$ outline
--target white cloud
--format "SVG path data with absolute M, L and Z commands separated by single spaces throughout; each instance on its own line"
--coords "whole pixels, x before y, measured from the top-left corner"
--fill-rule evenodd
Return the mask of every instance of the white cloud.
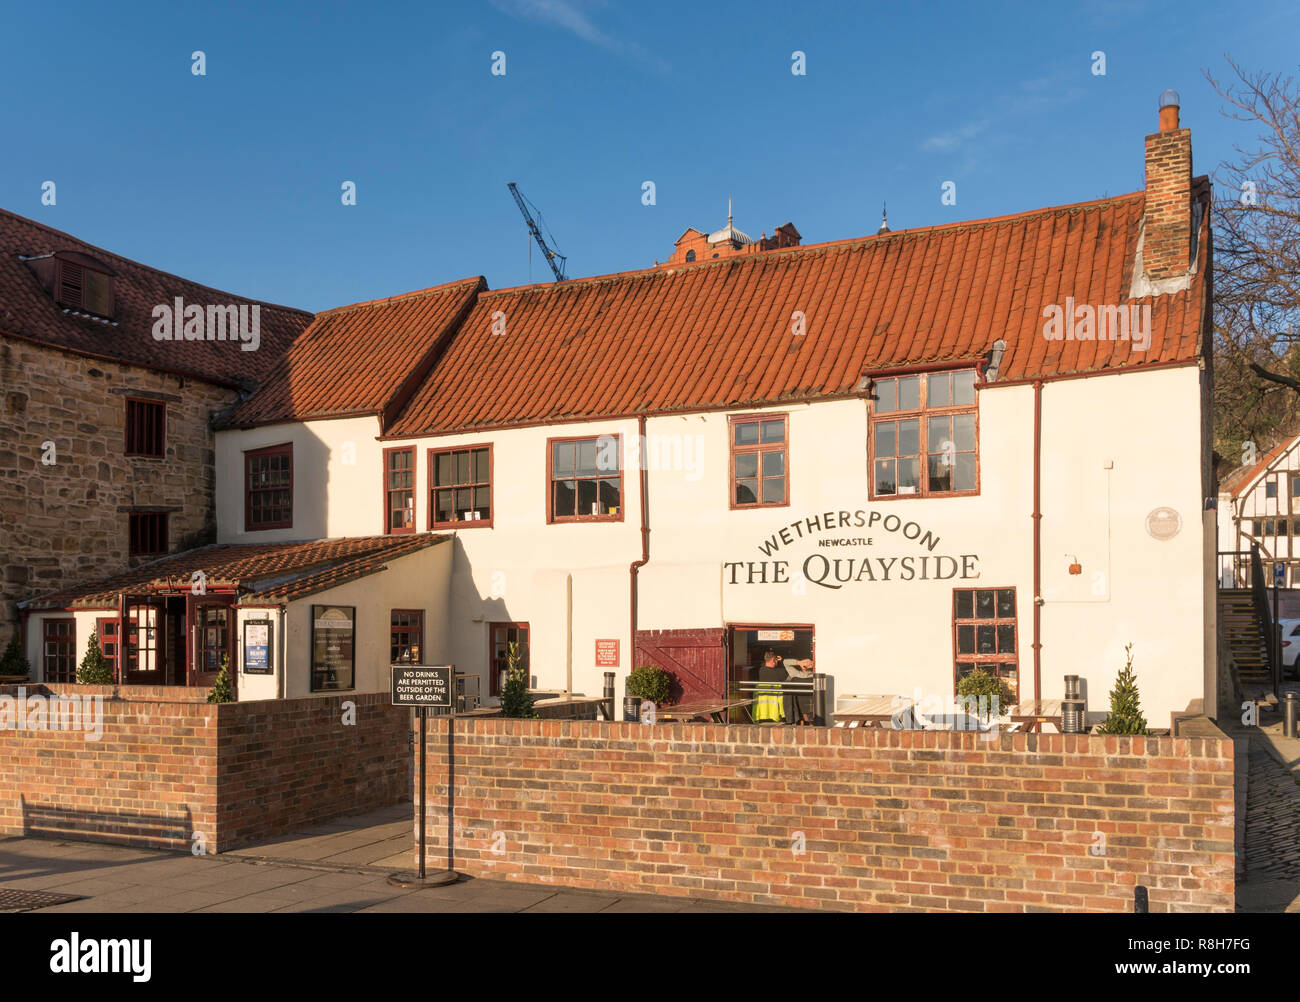
M 662 60 L 647 53 L 638 45 L 621 41 L 597 27 L 587 12 L 592 8 L 606 6 L 605 0 L 490 0 L 493 6 L 507 15 L 520 19 L 548 25 L 567 31 L 583 41 L 604 49 L 634 57 L 653 66 L 662 72 L 668 70 L 668 65 Z
M 956 151 L 966 143 L 985 130 L 989 124 L 987 120 L 981 120 L 964 125 L 957 129 L 933 135 L 923 141 L 922 148 L 927 151 L 944 153 Z

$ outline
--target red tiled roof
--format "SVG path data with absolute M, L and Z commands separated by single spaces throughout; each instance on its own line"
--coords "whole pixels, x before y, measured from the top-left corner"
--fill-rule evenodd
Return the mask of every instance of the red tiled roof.
M 1076 305 L 1126 305 L 1146 195 L 1140 193 L 971 223 L 955 224 L 688 265 L 482 294 L 417 394 L 386 434 L 397 437 L 566 420 L 776 403 L 850 395 L 865 370 L 983 357 L 999 337 L 1007 342 L 998 381 L 1196 361 L 1202 350 L 1206 254 L 1188 290 L 1132 302 L 1151 305 L 1153 333 L 1149 351 L 1134 353 L 1129 342 L 1046 340 L 1043 307 L 1074 297 Z M 806 315 L 806 335 L 790 333 L 795 310 Z M 505 314 L 506 334 L 492 334 L 493 314 Z M 1208 200 L 1208 184 L 1197 182 L 1197 196 Z
M 381 414 L 387 418 L 408 399 L 418 380 L 426 374 L 443 342 L 486 284 L 480 276 L 419 291 L 319 313 L 266 379 L 260 391 L 236 409 L 225 424 L 236 427 L 290 420 L 363 414 Z
M 0 332 L 89 356 L 182 373 L 220 384 L 257 383 L 311 319 L 311 313 L 236 296 L 145 266 L 24 217 L 0 209 Z M 64 312 L 20 257 L 36 257 L 66 250 L 86 255 L 103 263 L 113 272 L 114 326 Z M 179 295 L 187 305 L 260 305 L 260 345 L 256 351 L 242 351 L 239 342 L 157 341 L 152 337 L 154 306 L 173 303 Z
M 449 536 L 419 533 L 415 534 L 347 538 L 300 542 L 253 544 L 211 545 L 171 556 L 94 583 L 41 596 L 26 604 L 34 610 L 73 608 L 115 608 L 120 593 L 189 592 L 193 572 L 202 571 L 208 589 L 237 588 L 246 593 L 240 596 L 245 603 L 283 603 L 382 570 L 390 560 L 448 540 Z
M 1262 474 L 1279 458 L 1291 449 L 1296 444 L 1297 438 L 1292 436 L 1270 449 L 1254 464 L 1241 466 L 1224 477 L 1219 488 L 1220 492 L 1229 494 L 1234 497 L 1239 497 L 1254 483 L 1258 476 Z

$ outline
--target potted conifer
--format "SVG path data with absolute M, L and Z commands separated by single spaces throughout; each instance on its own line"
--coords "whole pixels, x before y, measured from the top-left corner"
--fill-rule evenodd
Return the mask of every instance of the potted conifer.
M 112 685 L 114 681 L 112 667 L 101 651 L 96 632 L 90 632 L 85 653 L 76 673 L 76 680 L 79 684 L 92 685 Z
M 0 660 L 0 684 L 9 683 L 21 683 L 28 679 L 30 672 L 30 665 L 23 654 L 18 632 L 15 630 Z
M 1104 722 L 1096 728 L 1096 733 L 1116 735 L 1149 735 L 1147 722 L 1140 706 L 1140 696 L 1133 667 L 1132 643 L 1126 645 L 1126 665 L 1121 669 L 1110 695 L 1110 714 Z

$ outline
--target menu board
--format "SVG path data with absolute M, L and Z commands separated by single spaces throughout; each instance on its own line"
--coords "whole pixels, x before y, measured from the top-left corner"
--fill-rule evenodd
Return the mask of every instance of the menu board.
M 312 605 L 312 646 L 311 691 L 349 690 L 354 688 L 355 650 L 355 607 Z
M 272 625 L 269 620 L 244 621 L 243 628 L 243 670 L 245 674 L 273 674 L 271 657 Z

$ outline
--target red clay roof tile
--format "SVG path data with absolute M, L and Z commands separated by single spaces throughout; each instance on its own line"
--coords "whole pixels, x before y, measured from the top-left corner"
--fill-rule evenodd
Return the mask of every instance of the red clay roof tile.
M 115 608 L 120 594 L 145 594 L 162 591 L 189 592 L 193 572 L 202 571 L 208 589 L 238 588 L 243 602 L 280 604 L 382 570 L 389 560 L 450 539 L 447 535 L 417 534 L 344 538 L 302 542 L 212 545 L 177 554 L 91 584 L 40 596 L 28 603 L 33 610 L 73 608 Z M 274 579 L 258 590 L 257 584 L 267 579 Z
M 511 425 L 719 407 L 742 407 L 851 394 L 864 370 L 983 357 L 998 337 L 1007 341 L 999 381 L 1165 363 L 1195 362 L 1202 349 L 1203 264 L 1186 290 L 1133 302 L 1153 305 L 1152 345 L 1142 354 L 1120 341 L 1049 341 L 1043 336 L 1044 308 L 1072 297 L 1077 305 L 1126 305 L 1145 197 L 1141 193 L 993 219 L 776 251 L 712 262 L 483 293 L 411 402 L 386 434 L 402 437 Z M 491 335 L 491 316 L 500 309 L 507 317 L 507 335 Z M 807 333 L 799 338 L 790 332 L 795 310 L 806 315 Z
M 400 396 L 409 375 L 421 376 L 432 362 L 440 346 L 486 283 L 481 277 L 462 280 L 411 293 L 339 308 L 320 313 L 267 377 L 261 390 L 234 410 L 224 423 L 233 427 L 312 418 L 384 413 L 385 409 L 405 402 Z
M 0 210 L 0 332 L 84 355 L 191 375 L 199 379 L 229 385 L 258 383 L 312 319 L 311 313 L 232 295 L 143 265 L 11 212 Z M 37 257 L 59 252 L 76 252 L 98 260 L 113 272 L 114 326 L 64 312 L 20 257 Z M 160 341 L 153 339 L 154 306 L 171 305 L 180 296 L 187 306 L 260 305 L 260 342 L 257 350 L 245 351 L 234 341 Z

